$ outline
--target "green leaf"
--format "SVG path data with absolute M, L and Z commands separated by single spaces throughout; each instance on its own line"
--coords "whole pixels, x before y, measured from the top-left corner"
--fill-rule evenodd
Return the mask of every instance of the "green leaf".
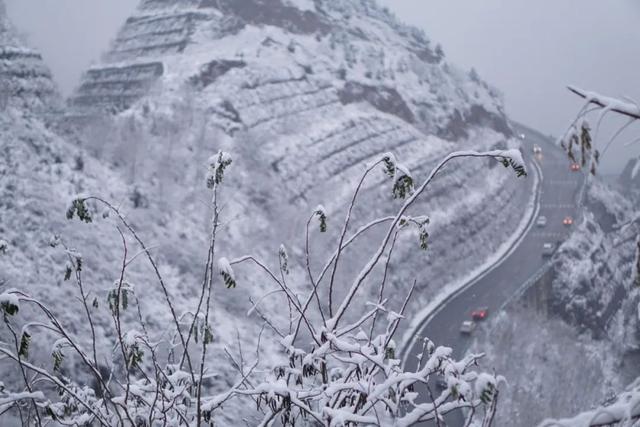
M 54 372 L 59 372 L 62 362 L 64 358 L 64 354 L 59 350 L 57 350 L 52 352 L 53 364 L 53 368 Z
M 324 234 L 327 230 L 327 217 L 325 212 L 324 209 L 317 209 L 314 214 L 317 216 L 320 224 L 320 232 Z
M 0 254 L 4 255 L 5 254 L 6 254 L 9 248 L 9 245 L 7 241 L 0 239 Z
M 393 189 L 393 195 L 395 199 L 405 199 L 407 196 L 413 194 L 414 184 L 413 178 L 407 175 L 403 175 L 398 178 L 395 182 Z
M 489 404 L 493 399 L 495 392 L 495 387 L 493 384 L 489 383 L 485 389 L 481 392 L 480 399 L 484 404 Z
M 12 316 L 18 313 L 19 310 L 19 306 L 8 301 L 2 301 L 4 302 L 0 303 L 0 307 L 5 314 L 8 315 Z
M 108 293 L 107 297 L 107 301 L 110 309 L 114 317 L 117 313 L 119 302 L 118 294 L 116 290 L 112 290 Z
M 279 253 L 280 263 L 281 268 L 284 273 L 289 274 L 288 263 L 288 255 L 286 249 L 282 244 L 279 249 Z
M 64 281 L 68 281 L 70 278 L 73 271 L 72 265 L 69 263 L 67 263 L 65 267 Z
M 217 155 L 212 157 L 210 160 L 209 171 L 207 178 L 207 188 L 212 189 L 223 182 L 225 172 L 228 167 L 232 164 L 232 160 L 228 154 L 220 150 Z
M 136 343 L 129 348 L 128 361 L 128 366 L 131 370 L 131 368 L 135 368 L 139 366 L 143 359 L 144 353 Z
M 391 156 L 393 155 L 387 155 L 382 159 L 384 164 L 385 172 L 389 177 L 394 177 L 396 172 L 396 170 L 395 159 Z
M 204 336 L 203 340 L 204 344 L 208 344 L 212 342 L 213 340 L 213 336 L 211 328 L 209 325 L 206 325 L 205 329 L 204 330 Z
M 236 288 L 237 284 L 235 280 L 228 272 L 222 270 L 221 275 L 225 284 L 228 289 Z
M 428 244 L 429 234 L 426 230 L 426 227 L 422 226 L 419 229 L 419 235 L 420 245 L 421 249 L 426 251 L 428 248 Z
M 18 355 L 24 358 L 28 358 L 30 341 L 31 341 L 31 336 L 27 331 L 23 331 L 20 342 L 19 350 Z
M 86 199 L 79 198 L 74 200 L 69 208 L 66 213 L 66 217 L 70 220 L 74 218 L 74 215 L 77 215 L 80 220 L 88 223 L 92 223 L 92 218 L 90 213 L 85 203 Z
M 395 359 L 395 349 L 392 347 L 386 347 L 385 350 L 385 359 L 392 360 L 390 359 Z

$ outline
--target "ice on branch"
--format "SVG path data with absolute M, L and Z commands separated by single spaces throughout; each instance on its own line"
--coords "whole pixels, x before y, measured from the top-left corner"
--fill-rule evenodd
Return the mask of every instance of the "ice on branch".
M 583 90 L 574 86 L 568 86 L 570 91 L 585 99 L 587 104 L 595 104 L 606 110 L 613 111 L 636 119 L 640 119 L 640 106 L 636 103 L 625 101 L 611 97 L 605 96 L 596 92 Z

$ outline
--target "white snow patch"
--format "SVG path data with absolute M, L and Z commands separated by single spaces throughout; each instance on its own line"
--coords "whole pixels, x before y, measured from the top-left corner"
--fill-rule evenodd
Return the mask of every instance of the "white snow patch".
M 315 4 L 313 0 L 288 0 L 288 4 L 289 3 L 293 6 L 303 11 L 316 11 L 316 9 Z

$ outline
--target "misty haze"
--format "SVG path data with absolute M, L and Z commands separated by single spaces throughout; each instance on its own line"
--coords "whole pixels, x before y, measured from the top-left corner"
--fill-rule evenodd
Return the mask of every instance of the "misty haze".
M 640 7 L 635 0 L 568 0 L 564 2 L 405 0 L 0 0 L 0 426 L 223 426 L 640 427 L 640 92 L 637 86 Z

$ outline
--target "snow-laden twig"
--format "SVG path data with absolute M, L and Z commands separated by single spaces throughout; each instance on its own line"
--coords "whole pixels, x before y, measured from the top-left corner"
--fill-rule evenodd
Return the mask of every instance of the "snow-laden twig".
M 587 103 L 597 105 L 603 109 L 615 112 L 640 121 L 640 108 L 637 104 L 602 95 L 596 92 L 583 90 L 574 86 L 568 86 L 569 90 L 580 97 L 585 99 Z
M 387 306 L 388 302 L 384 297 L 386 280 L 398 234 L 413 225 L 419 229 L 421 249 L 427 249 L 427 217 L 410 218 L 405 215 L 407 211 L 446 164 L 456 158 L 494 158 L 515 171 L 518 176 L 527 175 L 520 150 L 481 152 L 466 151 L 454 153 L 443 160 L 416 190 L 409 172 L 398 163 L 393 155 L 388 154 L 365 170 L 353 195 L 337 241 L 337 247 L 316 279 L 311 271 L 309 223 L 315 217 L 320 217 L 322 233 L 327 221 L 325 208 L 316 208 L 307 223 L 305 261 L 311 291 L 302 305 L 289 284 L 279 278 L 261 261 L 250 255 L 230 261 L 223 269 L 229 276 L 231 267 L 249 261 L 259 266 L 278 286 L 278 293 L 268 292 L 267 296 L 284 295 L 297 311 L 293 333 L 280 339 L 286 358 L 283 363 L 272 367 L 264 381 L 230 393 L 254 398 L 265 411 L 262 424 L 270 423 L 277 419 L 285 426 L 295 425 L 306 418 L 326 426 L 369 425 L 409 426 L 419 422 L 437 419 L 451 411 L 486 406 L 485 414 L 494 414 L 497 385 L 488 375 L 479 375 L 469 369 L 483 356 L 474 354 L 461 361 L 452 360 L 451 349 L 425 345 L 424 359 L 415 372 L 405 372 L 395 354 L 396 346 L 393 339 L 415 288 L 416 281 L 400 307 L 394 310 Z M 395 216 L 376 220 L 362 226 L 350 237 L 346 236 L 357 197 L 366 176 L 381 163 L 394 182 L 394 195 L 408 198 Z M 324 321 L 318 287 L 324 285 L 327 291 L 326 306 L 332 306 L 331 289 L 344 281 L 336 266 L 345 249 L 356 239 L 379 224 L 387 224 L 388 232 L 347 292 L 330 319 Z M 356 307 L 354 296 L 369 277 L 383 254 L 387 254 L 376 302 Z M 449 386 L 427 404 L 415 404 L 415 385 L 425 385 L 436 376 L 443 376 Z M 299 330 L 302 323 L 307 325 L 313 345 L 300 344 Z M 346 325 L 338 325 L 351 307 L 358 314 L 356 320 Z M 405 177 L 402 191 L 396 190 L 398 173 Z M 318 313 L 310 312 L 311 303 L 316 298 Z M 491 424 L 492 415 L 482 420 Z M 329 281 L 322 280 L 330 270 Z M 322 326 L 313 323 L 322 318 Z M 383 332 L 375 335 L 377 328 Z

